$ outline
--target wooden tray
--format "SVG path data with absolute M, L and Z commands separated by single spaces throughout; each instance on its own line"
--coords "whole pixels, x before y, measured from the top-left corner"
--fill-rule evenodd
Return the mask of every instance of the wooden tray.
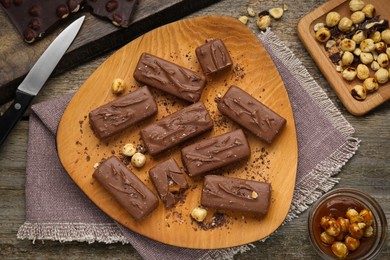
M 208 16 L 176 22 L 156 29 L 136 39 L 118 51 L 103 63 L 82 86 L 71 101 L 63 116 L 58 129 L 57 138 L 59 158 L 69 175 L 94 203 L 115 220 L 132 230 L 145 236 L 167 244 L 190 248 L 221 248 L 235 246 L 251 242 L 266 237 L 279 227 L 287 215 L 292 198 L 295 183 L 297 164 L 297 141 L 293 115 L 288 96 L 278 72 L 266 51 L 252 32 L 235 18 L 218 16 Z M 125 143 L 132 142 L 138 144 L 142 143 L 139 133 L 140 128 L 189 104 L 178 100 L 159 91 L 153 90 L 159 109 L 158 116 L 129 129 L 105 142 L 100 142 L 93 134 L 89 126 L 87 116 L 89 111 L 110 101 L 115 98 L 110 89 L 113 79 L 119 77 L 125 79 L 129 91 L 133 91 L 139 87 L 132 76 L 141 52 L 148 52 L 182 65 L 193 70 L 201 71 L 195 55 L 195 48 L 211 38 L 222 38 L 231 54 L 235 69 L 208 79 L 208 84 L 203 93 L 202 99 L 215 122 L 215 130 L 196 139 L 208 138 L 238 128 L 218 112 L 215 100 L 226 92 L 229 86 L 234 84 L 244 89 L 287 119 L 286 127 L 274 143 L 270 146 L 260 141 L 252 135 L 247 133 L 252 152 L 251 158 L 246 162 L 219 170 L 217 174 L 266 181 L 273 185 L 272 202 L 268 214 L 262 219 L 235 213 L 224 214 L 226 222 L 223 226 L 209 230 L 202 230 L 189 216 L 192 209 L 199 205 L 202 183 L 202 179 L 192 180 L 185 202 L 170 210 L 165 209 L 162 203 L 145 221 L 137 222 L 91 177 L 94 171 L 94 164 L 114 154 L 120 157 L 120 149 Z M 157 158 L 147 155 L 147 163 L 142 169 L 129 168 L 155 192 L 148 176 L 148 170 L 156 164 L 171 157 L 175 158 L 182 168 L 178 147 Z M 213 216 L 213 211 L 209 210 L 209 216 Z
M 314 25 L 320 22 L 325 22 L 326 14 L 333 10 L 334 10 L 340 13 L 343 18 L 345 16 L 350 17 L 351 13 L 349 9 L 349 0 L 331 0 L 303 17 L 298 24 L 298 35 L 308 51 L 344 105 L 351 114 L 358 116 L 362 116 L 386 101 L 390 99 L 390 81 L 383 85 L 380 85 L 379 90 L 371 94 L 368 94 L 366 100 L 362 101 L 358 101 L 352 97 L 350 91 L 354 85 L 363 83 L 358 79 L 350 82 L 343 79 L 341 73 L 337 72 L 335 66 L 328 57 L 325 51 L 324 45 L 316 41 L 315 37 L 315 33 L 313 29 Z M 381 19 L 390 19 L 390 6 L 388 1 L 378 0 L 366 0 L 363 2 L 372 4 L 376 7 L 377 15 L 381 15 Z

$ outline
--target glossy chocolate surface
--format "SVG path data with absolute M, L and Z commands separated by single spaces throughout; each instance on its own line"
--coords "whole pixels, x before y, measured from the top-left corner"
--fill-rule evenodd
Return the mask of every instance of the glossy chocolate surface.
M 102 163 L 99 166 L 94 172 L 93 177 L 113 196 L 134 219 L 139 220 L 145 219 L 158 205 L 158 197 L 133 173 L 117 158 L 113 156 Z
M 182 195 L 185 190 L 188 189 L 188 183 L 184 175 L 181 171 L 178 165 L 175 160 L 172 158 L 159 164 L 149 170 L 149 175 L 158 193 L 160 198 L 166 207 L 169 208 L 173 206 L 183 197 Z
M 131 93 L 127 94 L 104 105 L 95 109 L 89 113 L 89 119 L 90 125 L 95 135 L 100 139 L 107 138 L 120 132 L 136 123 L 156 114 L 157 112 L 157 105 L 148 88 L 145 86 Z
M 218 209 L 236 211 L 248 213 L 254 213 L 255 215 L 262 216 L 266 214 L 269 208 L 271 195 L 271 186 L 269 183 L 247 180 L 216 175 L 206 175 L 204 181 L 201 198 L 201 205 L 207 207 Z
M 224 44 L 222 40 L 218 39 L 213 40 L 209 41 L 195 49 L 195 52 L 198 59 L 200 65 L 204 74 L 207 75 L 230 68 L 233 63 L 231 59 L 230 55 Z
M 189 176 L 195 176 L 203 174 L 215 169 L 246 159 L 250 156 L 250 148 L 244 133 L 241 129 L 237 130 L 207 139 L 188 146 L 182 149 L 181 152 L 182 161 L 186 169 Z
M 220 112 L 258 137 L 269 144 L 271 144 L 278 134 L 279 134 L 286 124 L 286 120 L 243 90 L 235 86 L 231 86 L 224 96 L 222 98 L 218 104 L 218 108 Z
M 206 80 L 204 76 L 193 71 L 168 61 L 147 53 L 143 53 L 140 58 L 134 73 L 134 78 L 138 81 L 149 86 L 159 89 L 184 100 L 195 103 L 200 100 L 202 92 L 206 84 Z
M 212 129 L 213 125 L 213 122 L 206 108 L 202 102 L 199 102 L 182 109 L 146 127 L 141 130 L 141 136 L 148 151 L 152 155 L 156 155 L 185 141 L 200 134 Z

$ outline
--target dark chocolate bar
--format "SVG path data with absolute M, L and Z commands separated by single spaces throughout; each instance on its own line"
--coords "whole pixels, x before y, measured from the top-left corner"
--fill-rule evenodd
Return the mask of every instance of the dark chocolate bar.
M 185 141 L 200 134 L 212 129 L 213 125 L 213 122 L 206 108 L 202 102 L 198 102 L 194 104 L 184 108 L 146 127 L 141 130 L 141 136 L 148 151 L 152 155 L 156 155 Z
M 145 86 L 135 91 L 127 94 L 104 105 L 95 109 L 89 113 L 89 119 L 90 125 L 95 135 L 100 139 L 106 138 L 118 133 L 131 126 L 157 113 L 157 105 L 148 88 Z
M 48 1 L 26 0 L 0 0 L 0 2 L 8 16 L 25 41 L 32 44 L 36 39 L 41 37 L 56 24 L 62 19 L 66 18 L 70 13 L 79 11 L 81 5 L 84 0 L 52 0 Z
M 196 48 L 195 52 L 198 59 L 200 65 L 204 74 L 207 75 L 230 68 L 232 65 L 232 61 L 228 51 L 225 46 L 225 45 L 221 39 L 213 39 L 200 46 Z
M 143 53 L 140 58 L 134 73 L 134 78 L 138 81 L 149 86 L 151 86 L 166 92 L 177 97 L 194 103 L 200 100 L 202 92 L 206 84 L 206 80 L 204 76 L 193 71 L 168 61 L 147 53 Z
M 181 152 L 182 161 L 186 169 L 189 176 L 191 177 L 206 173 L 212 170 L 246 159 L 250 156 L 250 148 L 244 133 L 241 129 L 239 129 L 234 131 L 210 138 L 188 146 L 182 149 Z
M 145 219 L 151 212 L 157 208 L 158 204 L 158 199 L 156 195 L 133 173 L 117 158 L 113 156 L 101 163 L 92 175 L 123 207 L 134 219 L 139 220 Z
M 224 96 L 222 98 L 218 104 L 218 108 L 220 112 L 246 129 L 270 145 L 286 124 L 286 120 L 243 90 L 235 86 L 231 86 Z
M 255 215 L 262 216 L 266 214 L 269 208 L 271 195 L 271 185 L 268 183 L 234 178 L 215 175 L 206 175 L 204 181 L 201 198 L 201 204 L 202 206 L 216 209 L 236 211 L 246 213 L 254 213 Z
M 107 19 L 111 20 L 114 25 L 124 27 L 128 27 L 131 21 L 131 18 L 136 6 L 138 0 L 107 0 L 103 1 L 95 0 L 87 0 L 87 5 L 92 8 L 92 13 L 98 16 L 107 18 Z
M 149 170 L 149 174 L 152 181 L 158 193 L 160 198 L 166 207 L 169 208 L 175 205 L 182 197 L 183 193 L 188 187 L 188 183 L 184 175 L 181 171 L 175 160 L 172 158 L 159 164 Z

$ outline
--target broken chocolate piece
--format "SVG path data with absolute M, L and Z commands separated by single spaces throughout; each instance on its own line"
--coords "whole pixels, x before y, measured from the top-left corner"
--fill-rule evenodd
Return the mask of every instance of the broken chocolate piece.
M 134 73 L 134 78 L 138 81 L 149 86 L 159 89 L 177 97 L 194 103 L 198 101 L 206 84 L 206 80 L 204 76 L 193 71 L 168 61 L 147 53 L 143 53 L 140 58 Z
M 124 27 L 128 27 L 131 22 L 131 18 L 137 4 L 139 0 L 111 0 L 105 1 L 91 0 L 87 0 L 86 4 L 92 8 L 92 13 L 98 16 L 106 18 L 112 21 L 113 25 Z
M 202 102 L 199 102 L 182 109 L 146 127 L 141 130 L 141 136 L 148 151 L 152 155 L 156 155 L 189 139 L 212 129 L 213 125 L 213 122 L 206 108 Z
M 92 175 L 121 205 L 134 219 L 139 220 L 145 219 L 151 212 L 157 208 L 158 204 L 158 199 L 156 195 L 133 173 L 117 158 L 113 156 L 101 163 Z
M 268 211 L 270 203 L 271 193 L 271 185 L 268 183 L 241 179 L 214 175 L 206 175 L 204 181 L 201 198 L 201 205 L 207 207 L 223 210 L 228 210 L 249 213 L 253 213 L 258 216 L 264 216 Z
M 157 113 L 157 105 L 147 86 L 145 86 L 135 91 L 125 95 L 91 111 L 89 114 L 89 119 L 90 125 L 95 135 L 100 139 L 107 138 L 122 131 L 127 128 Z
M 286 124 L 286 120 L 243 90 L 235 86 L 231 86 L 219 103 L 218 106 L 219 111 L 226 116 L 269 144 L 271 144 L 275 138 L 280 132 Z
M 182 197 L 184 191 L 188 189 L 188 184 L 186 179 L 184 175 L 181 171 L 175 160 L 172 158 L 159 164 L 149 170 L 149 174 L 152 181 L 158 193 L 160 198 L 166 207 L 169 208 L 175 205 Z
M 242 130 L 239 129 L 234 131 L 210 138 L 188 146 L 182 149 L 181 152 L 182 161 L 190 177 L 197 176 L 230 164 L 246 159 L 250 156 L 250 148 L 246 138 Z
M 225 46 L 222 40 L 218 39 L 214 39 L 209 41 L 206 43 L 196 48 L 195 52 L 198 59 L 200 65 L 204 74 L 207 75 L 221 71 L 232 67 L 232 61 L 228 51 Z

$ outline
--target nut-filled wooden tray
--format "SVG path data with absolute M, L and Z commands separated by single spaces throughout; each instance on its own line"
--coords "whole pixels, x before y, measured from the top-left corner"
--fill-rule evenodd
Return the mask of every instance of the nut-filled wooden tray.
M 350 113 L 357 116 L 361 116 L 367 113 L 383 103 L 390 99 L 390 80 L 385 84 L 379 86 L 378 90 L 372 93 L 367 94 L 367 98 L 365 100 L 361 101 L 356 100 L 351 94 L 351 90 L 355 85 L 363 83 L 358 79 L 356 79 L 351 82 L 344 80 L 341 73 L 337 72 L 335 64 L 332 63 L 325 50 L 324 45 L 315 40 L 315 36 L 314 27 L 317 23 L 321 22 L 325 23 L 325 16 L 331 11 L 337 11 L 343 17 L 350 17 L 351 13 L 349 6 L 350 0 L 331 0 L 304 16 L 298 23 L 298 34 L 301 40 L 319 68 L 330 84 L 343 104 Z M 367 4 L 369 3 L 374 5 L 376 9 L 376 15 L 380 15 L 380 19 L 390 19 L 390 6 L 388 1 L 378 0 L 363 0 Z M 374 74 L 371 70 L 371 77 Z
M 255 35 L 235 18 L 219 16 L 208 16 L 179 21 L 156 29 L 136 39 L 116 52 L 101 65 L 80 88 L 71 101 L 63 116 L 58 129 L 57 142 L 59 158 L 69 175 L 93 202 L 112 218 L 135 232 L 164 243 L 181 247 L 205 249 L 230 247 L 245 244 L 268 236 L 282 224 L 289 210 L 293 194 L 296 176 L 298 153 L 295 125 L 289 98 L 279 74 L 268 54 Z M 203 178 L 189 179 L 191 188 L 187 191 L 185 200 L 171 209 L 165 209 L 161 202 L 156 210 L 146 219 L 140 222 L 135 221 L 103 188 L 92 176 L 96 163 L 113 155 L 121 157 L 120 151 L 124 144 L 129 143 L 142 144 L 139 132 L 141 128 L 189 104 L 157 90 L 151 90 L 158 105 L 158 113 L 156 117 L 147 120 L 105 141 L 99 141 L 94 135 L 88 123 L 88 112 L 116 98 L 111 91 L 111 84 L 115 78 L 123 78 L 127 85 L 127 91 L 133 91 L 142 86 L 133 79 L 133 73 L 139 58 L 143 52 L 147 52 L 196 71 L 201 71 L 195 55 L 195 48 L 212 38 L 219 38 L 223 40 L 231 55 L 234 64 L 232 69 L 208 78 L 208 83 L 201 98 L 215 123 L 212 131 L 156 157 L 148 155 L 146 165 L 139 169 L 127 165 L 152 191 L 156 192 L 148 177 L 148 170 L 158 163 L 173 157 L 183 169 L 180 157 L 180 148 L 193 142 L 231 131 L 239 127 L 220 114 L 217 109 L 217 100 L 226 92 L 230 85 L 237 85 L 268 106 L 287 120 L 287 125 L 272 145 L 268 145 L 246 131 L 251 150 L 251 156 L 249 160 L 215 171 L 214 174 L 268 182 L 272 184 L 273 190 L 268 214 L 262 218 L 237 213 L 223 212 L 216 214 L 215 210 L 209 209 L 204 225 L 199 225 L 190 218 L 190 211 L 199 205 Z

